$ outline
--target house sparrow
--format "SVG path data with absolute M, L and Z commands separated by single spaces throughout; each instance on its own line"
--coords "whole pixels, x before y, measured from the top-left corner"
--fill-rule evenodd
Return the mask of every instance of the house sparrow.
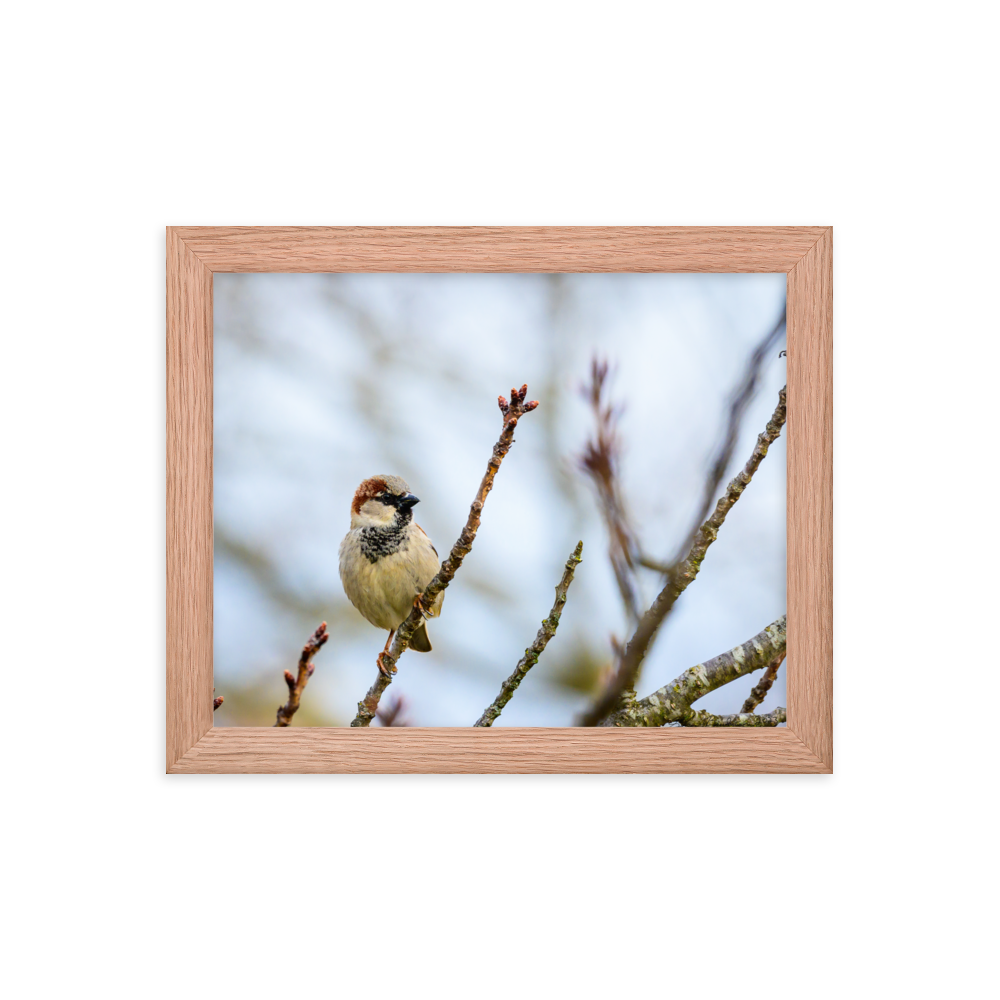
M 412 519 L 412 508 L 420 500 L 409 491 L 407 483 L 398 476 L 382 475 L 364 480 L 356 490 L 351 507 L 351 527 L 339 548 L 339 569 L 344 591 L 352 603 L 371 624 L 390 631 L 385 646 L 377 661 L 380 672 L 389 674 L 384 659 L 396 630 L 408 616 L 423 591 L 440 569 L 440 560 L 427 534 Z M 421 622 L 410 641 L 409 648 L 424 652 L 432 651 L 425 624 Z M 442 590 L 429 611 L 421 607 L 425 618 L 439 615 L 444 595 Z

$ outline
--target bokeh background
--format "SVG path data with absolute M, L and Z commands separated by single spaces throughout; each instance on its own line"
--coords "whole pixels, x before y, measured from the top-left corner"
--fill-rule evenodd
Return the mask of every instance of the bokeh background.
M 333 635 L 321 652 L 294 725 L 347 725 L 376 672 L 375 659 L 387 636 L 364 621 L 342 594 L 337 549 L 348 527 L 350 498 L 361 479 L 380 472 L 402 475 L 422 501 L 414 512 L 443 557 L 460 532 L 501 424 L 495 397 L 525 382 L 541 407 L 522 421 L 487 502 L 474 548 L 447 591 L 442 617 L 430 623 L 432 654 L 405 653 L 389 695 L 405 699 L 400 719 L 414 725 L 470 725 L 492 700 L 546 616 L 565 560 L 579 538 L 585 546 L 560 629 L 496 725 L 567 726 L 596 692 L 611 663 L 611 637 L 626 638 L 626 618 L 607 556 L 607 534 L 590 484 L 577 459 L 594 425 L 582 391 L 594 355 L 613 365 L 612 397 L 621 403 L 622 479 L 628 507 L 646 552 L 665 559 L 673 555 L 694 517 L 705 475 L 724 429 L 728 398 L 754 347 L 772 328 L 784 305 L 785 275 L 586 274 L 582 275 L 440 274 L 215 274 L 215 686 L 225 699 L 215 725 L 270 725 L 286 694 L 282 670 L 293 669 L 303 642 L 323 619 Z M 785 442 L 782 436 L 729 516 L 695 583 L 685 592 L 647 659 L 637 691 L 643 696 L 692 665 L 751 637 L 785 611 Z M 780 342 L 766 363 L 760 389 L 748 410 L 727 479 L 745 462 L 786 378 Z M 736 712 L 759 673 L 713 692 L 697 705 L 716 712 Z M 760 712 L 785 703 L 784 665 Z M 657 573 L 642 570 L 646 604 L 660 588 Z

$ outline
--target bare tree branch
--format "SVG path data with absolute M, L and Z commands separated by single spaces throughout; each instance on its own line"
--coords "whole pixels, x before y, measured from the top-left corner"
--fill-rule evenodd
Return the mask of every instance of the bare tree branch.
M 582 561 L 583 542 L 581 540 L 565 564 L 564 574 L 556 588 L 555 601 L 548 617 L 543 621 L 534 641 L 517 664 L 513 673 L 503 682 L 500 692 L 494 701 L 474 724 L 475 727 L 490 727 L 499 716 L 530 669 L 535 665 L 550 639 L 555 635 L 567 598 L 567 591 L 573 579 L 576 566 Z
M 787 721 L 785 707 L 780 707 L 765 715 L 745 714 L 738 714 L 721 716 L 701 711 L 692 711 L 683 722 L 684 726 L 731 727 L 775 727 Z
M 741 709 L 741 714 L 753 713 L 765 698 L 773 684 L 781 664 L 785 658 L 785 652 L 783 652 L 766 668 L 764 674 L 745 701 Z
M 480 524 L 482 510 L 496 474 L 514 439 L 513 434 L 520 417 L 536 408 L 538 401 L 525 402 L 528 387 L 524 384 L 520 390 L 512 389 L 510 403 L 502 396 L 498 397 L 498 404 L 503 416 L 503 427 L 472 505 L 466 525 L 437 574 L 419 598 L 410 614 L 398 628 L 390 651 L 382 660 L 388 672 L 379 672 L 374 683 L 358 706 L 358 713 L 351 727 L 367 727 L 374 717 L 382 694 L 391 682 L 391 673 L 396 671 L 395 664 L 408 646 L 413 634 L 422 620 L 424 612 L 432 607 L 438 594 L 445 590 L 471 549 Z
M 315 669 L 313 658 L 318 651 L 329 639 L 326 622 L 322 622 L 303 647 L 298 664 L 297 677 L 287 670 L 283 674 L 289 690 L 288 702 L 277 709 L 275 727 L 287 727 L 299 707 L 302 693 Z
M 594 413 L 595 429 L 593 438 L 588 440 L 578 461 L 581 468 L 593 482 L 597 491 L 600 509 L 609 534 L 609 557 L 626 612 L 630 629 L 634 629 L 640 618 L 633 554 L 637 548 L 634 532 L 629 522 L 620 484 L 621 442 L 617 426 L 621 411 L 605 399 L 605 390 L 609 383 L 610 370 L 607 361 L 599 361 L 595 356 L 591 363 L 591 378 L 584 391 Z
M 661 726 L 673 722 L 689 725 L 721 725 L 725 723 L 704 721 L 708 719 L 741 719 L 751 716 L 714 716 L 691 709 L 692 703 L 719 687 L 768 665 L 784 654 L 786 643 L 786 616 L 783 615 L 756 636 L 736 647 L 709 660 L 691 667 L 678 677 L 648 696 L 620 709 L 603 721 L 604 726 Z M 733 722 L 734 725 L 759 725 L 753 722 Z
M 651 645 L 657 630 L 673 608 L 678 598 L 696 577 L 710 545 L 714 542 L 727 515 L 744 491 L 766 455 L 769 447 L 779 436 L 786 417 L 786 387 L 779 391 L 779 402 L 763 432 L 759 435 L 752 454 L 742 471 L 731 481 L 712 514 L 694 534 L 686 557 L 670 569 L 666 584 L 640 622 L 621 657 L 616 675 L 602 696 L 581 719 L 580 725 L 595 725 L 617 706 L 623 693 L 633 687 L 639 668 Z

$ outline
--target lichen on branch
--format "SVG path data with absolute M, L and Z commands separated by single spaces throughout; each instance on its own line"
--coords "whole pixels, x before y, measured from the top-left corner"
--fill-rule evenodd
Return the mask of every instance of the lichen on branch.
M 543 621 L 534 641 L 527 649 L 510 676 L 504 681 L 496 698 L 475 723 L 473 727 L 490 727 L 499 716 L 528 672 L 537 662 L 549 641 L 556 633 L 567 598 L 568 589 L 573 579 L 576 567 L 582 560 L 583 541 L 580 541 L 565 564 L 563 576 L 556 588 L 555 601 L 548 617 Z
M 787 721 L 787 716 L 785 707 L 778 707 L 773 712 L 763 715 L 757 715 L 750 713 L 744 713 L 721 716 L 702 711 L 692 711 L 682 723 L 684 726 L 703 727 L 775 727 Z
M 486 498 L 492 488 L 494 479 L 514 440 L 514 432 L 520 417 L 538 407 L 538 401 L 526 401 L 527 387 L 525 383 L 520 390 L 512 389 L 510 403 L 502 395 L 498 397 L 498 404 L 503 417 L 502 429 L 471 507 L 467 522 L 437 574 L 425 589 L 419 603 L 397 629 L 391 649 L 382 659 L 387 673 L 379 672 L 374 683 L 358 706 L 357 717 L 351 722 L 351 727 L 367 727 L 375 717 L 381 696 L 392 681 L 391 674 L 399 658 L 408 647 L 412 636 L 423 619 L 423 612 L 432 607 L 437 596 L 447 588 L 465 558 L 470 552 L 479 527 Z
M 776 725 L 783 719 L 783 708 L 768 716 L 757 716 L 742 713 L 734 716 L 718 716 L 692 709 L 692 703 L 714 690 L 740 677 L 766 667 L 785 653 L 787 616 L 783 615 L 751 639 L 703 663 L 697 664 L 650 695 L 621 708 L 602 721 L 603 726 L 662 726 L 672 722 L 691 726 L 720 725 Z M 748 719 L 779 721 L 744 721 Z

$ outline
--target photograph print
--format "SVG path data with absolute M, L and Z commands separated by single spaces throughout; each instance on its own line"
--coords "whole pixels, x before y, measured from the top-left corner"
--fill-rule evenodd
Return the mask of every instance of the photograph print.
M 785 724 L 786 499 L 785 274 L 217 273 L 214 277 L 214 670 L 216 726 L 521 726 L 780 726 Z

